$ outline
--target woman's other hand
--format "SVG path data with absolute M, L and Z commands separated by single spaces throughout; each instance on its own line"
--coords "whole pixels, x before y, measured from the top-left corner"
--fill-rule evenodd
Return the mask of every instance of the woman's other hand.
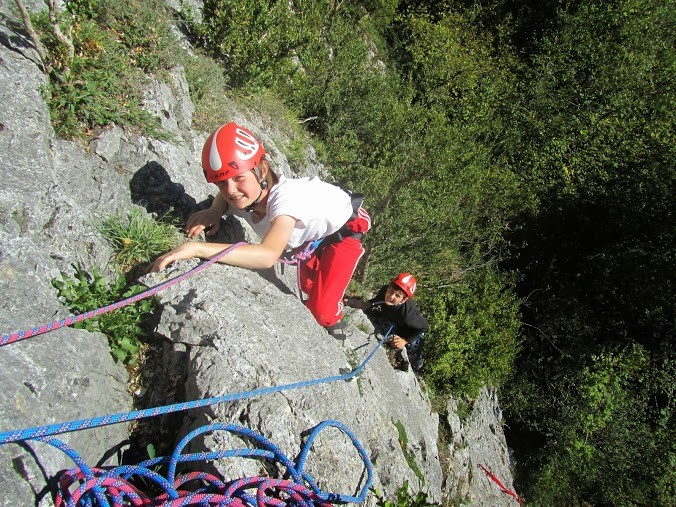
M 178 260 L 183 260 L 197 257 L 197 247 L 200 243 L 192 242 L 187 242 L 162 255 L 155 260 L 150 269 L 150 272 L 158 272 Z
M 206 236 L 213 236 L 218 232 L 220 225 L 220 221 L 222 214 L 218 209 L 209 208 L 209 209 L 198 211 L 193 214 L 187 219 L 185 228 L 189 239 L 197 236 L 204 231 Z
M 397 335 L 394 335 L 392 342 L 393 347 L 397 349 L 402 349 L 406 346 L 408 342 L 404 339 Z

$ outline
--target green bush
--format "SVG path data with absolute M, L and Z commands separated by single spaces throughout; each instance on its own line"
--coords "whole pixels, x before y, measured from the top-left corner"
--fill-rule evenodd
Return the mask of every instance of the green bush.
M 69 34 L 75 49 L 73 59 L 69 58 L 64 46 L 55 37 L 46 11 L 34 15 L 34 24 L 55 65 L 47 90 L 47 100 L 54 129 L 59 136 L 70 139 L 86 137 L 96 130 L 113 123 L 134 128 L 147 135 L 165 139 L 169 137 L 160 127 L 159 120 L 142 109 L 143 86 L 148 82 L 144 72 L 156 72 L 171 66 L 176 50 L 169 29 L 166 14 L 156 8 L 156 2 L 149 3 L 130 1 L 103 4 L 96 2 L 79 2 L 66 5 L 75 13 L 73 18 L 63 15 L 59 22 L 63 32 Z
M 613 505 L 667 505 L 674 496 L 674 432 L 668 425 L 672 417 L 668 402 L 676 376 L 673 362 L 660 364 L 652 361 L 644 347 L 636 345 L 623 349 L 607 350 L 590 356 L 579 373 L 563 372 L 549 382 L 549 395 L 566 400 L 555 415 L 550 404 L 542 395 L 535 399 L 535 405 L 519 413 L 534 411 L 540 417 L 530 419 L 528 425 L 535 429 L 543 422 L 551 437 L 543 447 L 532 453 L 527 495 L 538 505 L 554 505 L 566 503 L 572 498 L 583 498 L 595 505 L 605 503 L 605 499 L 612 499 Z M 656 418 L 646 408 L 661 400 L 667 402 Z
M 124 365 L 136 366 L 142 343 L 141 339 L 145 333 L 141 326 L 143 319 L 155 309 L 156 303 L 153 298 L 146 298 L 134 304 L 75 323 L 74 327 L 94 331 L 98 331 L 108 336 L 111 354 L 116 362 L 121 361 Z M 123 274 L 110 284 L 95 266 L 89 273 L 80 265 L 74 268 L 72 277 L 62 272 L 61 279 L 53 279 L 52 284 L 57 290 L 59 296 L 66 304 L 71 312 L 79 314 L 100 308 L 124 299 L 147 289 L 140 285 L 127 285 Z
M 511 371 L 519 346 L 519 302 L 510 292 L 511 284 L 495 271 L 487 270 L 475 276 L 473 283 L 461 283 L 442 290 L 435 291 L 426 305 L 430 328 L 425 345 L 426 364 L 425 377 L 436 393 L 476 395 L 479 389 L 485 385 L 498 386 L 505 382 Z
M 280 74 L 285 75 L 292 71 L 293 49 L 302 42 L 298 38 L 298 34 L 302 29 L 301 19 L 296 15 L 287 2 L 276 0 L 205 0 L 203 6 L 203 22 L 199 23 L 189 20 L 188 27 L 196 38 L 198 43 L 224 65 L 226 80 L 230 87 L 243 87 L 249 90 L 259 90 L 263 87 L 272 85 Z

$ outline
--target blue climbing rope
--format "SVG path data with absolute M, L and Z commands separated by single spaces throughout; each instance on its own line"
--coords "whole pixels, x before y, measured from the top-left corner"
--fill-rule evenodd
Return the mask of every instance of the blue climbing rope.
M 373 480 L 373 467 L 367 454 L 354 433 L 338 421 L 327 420 L 314 427 L 304 443 L 296 461 L 292 461 L 272 442 L 252 430 L 234 424 L 216 423 L 199 427 L 184 437 L 169 456 L 149 459 L 133 466 L 125 465 L 106 469 L 89 467 L 75 450 L 59 439 L 42 437 L 38 439 L 64 452 L 78 466 L 63 473 L 59 478 L 55 496 L 55 506 L 110 507 L 121 507 L 129 505 L 150 506 L 224 505 L 241 507 L 330 506 L 336 503 L 363 503 Z M 324 429 L 336 428 L 348 437 L 363 463 L 366 477 L 357 495 L 328 492 L 322 490 L 311 475 L 304 470 L 307 458 L 317 437 Z M 206 472 L 193 472 L 177 475 L 178 464 L 200 461 L 210 461 L 235 457 L 256 459 L 276 462 L 285 468 L 284 479 L 257 476 L 247 477 L 228 482 Z M 258 447 L 183 454 L 183 450 L 198 436 L 215 431 L 226 431 L 254 443 Z M 161 492 L 151 497 L 135 485 L 134 478 L 142 478 L 146 484 L 145 491 Z M 160 468 L 167 471 L 165 477 L 156 471 Z
M 277 386 L 272 386 L 245 392 L 235 393 L 215 397 L 152 408 L 83 419 L 43 426 L 7 431 L 0 433 L 0 445 L 11 442 L 37 438 L 124 422 L 198 408 L 265 395 L 278 392 L 308 387 L 325 383 L 352 379 L 362 371 L 378 349 L 387 339 L 392 331 L 392 326 L 359 366 L 346 374 L 336 375 Z

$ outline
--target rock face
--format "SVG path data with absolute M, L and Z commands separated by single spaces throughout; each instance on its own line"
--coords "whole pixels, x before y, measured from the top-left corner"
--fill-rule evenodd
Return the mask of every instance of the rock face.
M 242 424 L 266 436 L 291 458 L 299 452 L 303 433 L 325 419 L 336 419 L 352 429 L 370 456 L 375 470 L 374 487 L 389 498 L 406 481 L 413 493 L 424 490 L 435 503 L 458 491 L 453 484 L 475 470 L 467 467 L 444 482 L 437 446 L 439 419 L 414 374 L 392 369 L 367 319 L 358 311 L 346 316 L 353 324 L 344 343 L 333 338 L 318 326 L 296 294 L 295 268 L 284 266 L 260 272 L 216 265 L 159 294 L 161 309 L 157 316 L 158 364 L 141 374 L 145 379 L 144 407 L 128 393 L 128 373 L 111 359 L 105 335 L 67 328 L 0 348 L 0 365 L 7 379 L 0 394 L 0 432 L 150 407 L 308 381 L 311 385 L 188 411 L 147 423 L 159 433 L 177 438 L 211 420 Z M 187 95 L 187 85 L 181 67 L 171 72 L 171 86 L 157 81 L 147 91 L 146 107 L 160 118 L 163 128 L 173 134 L 175 143 L 131 135 L 114 125 L 86 145 L 56 139 L 39 89 L 46 83 L 35 54 L 19 23 L 13 1 L 0 0 L 0 174 L 3 183 L 0 189 L 0 328 L 4 334 L 64 318 L 68 313 L 50 283 L 61 272 L 73 273 L 73 264 L 100 268 L 112 276 L 111 249 L 95 229 L 98 221 L 116 213 L 127 213 L 134 205 L 160 215 L 172 210 L 180 219 L 207 204 L 214 190 L 202 181 L 199 156 L 206 134 L 191 130 L 193 106 Z M 47 481 L 74 463 L 42 442 L 0 445 L 0 505 L 52 505 Z M 316 440 L 308 470 L 325 490 L 354 495 L 362 465 L 350 443 L 337 433 L 329 433 Z M 89 464 L 117 464 L 130 432 L 128 426 L 120 424 L 58 436 L 82 454 Z M 264 127 L 264 121 L 233 107 L 228 118 L 248 124 L 263 140 L 273 165 L 281 174 L 294 175 L 275 142 L 276 133 Z M 246 225 L 231 217 L 223 222 L 218 241 L 229 242 L 254 239 Z M 217 462 L 204 465 L 232 478 L 260 472 L 254 464 Z M 238 440 L 216 432 L 192 444 L 201 449 L 234 448 Z M 149 286 L 191 268 L 197 261 L 180 262 L 163 273 L 145 277 Z M 375 354 L 363 372 L 352 381 L 323 381 L 353 370 L 374 348 Z M 302 176 L 322 173 L 321 165 L 311 161 L 302 170 Z M 464 442 L 482 439 L 480 424 L 472 437 L 453 434 Z M 471 488 L 462 494 L 467 498 L 489 493 Z M 367 503 L 374 505 L 377 498 L 370 494 Z
M 217 265 L 161 295 L 163 311 L 156 331 L 173 343 L 169 355 L 178 358 L 174 367 L 186 369 L 186 399 L 203 399 L 266 388 L 319 380 L 351 372 L 378 344 L 370 328 L 367 334 L 353 326 L 344 342 L 331 337 L 316 322 L 294 293 L 296 285 L 271 272 L 261 275 L 239 268 Z M 351 428 L 368 451 L 376 469 L 375 489 L 391 495 L 405 480 L 416 490 L 425 490 L 434 501 L 441 501 L 441 469 L 437 454 L 438 417 L 432 410 L 413 373 L 394 370 L 389 363 L 384 350 L 380 347 L 363 372 L 352 381 L 337 380 L 210 407 L 185 413 L 181 434 L 211 421 L 237 421 L 271 439 L 290 457 L 301 447 L 301 433 L 326 419 L 338 420 Z M 333 492 L 347 492 L 357 483 L 353 474 L 361 472 L 357 457 L 346 440 L 316 446 L 314 475 Z M 184 272 L 193 265 L 179 262 L 163 274 L 146 277 L 145 282 L 155 285 L 168 275 Z M 227 477 L 255 474 L 255 469 L 217 464 L 218 471 Z M 208 449 L 227 444 L 214 435 L 202 442 Z M 403 443 L 398 428 L 404 428 L 406 436 Z
M 492 473 L 508 491 L 514 492 L 509 464 L 509 455 L 502 427 L 502 413 L 499 409 L 497 395 L 494 389 L 483 388 L 475 400 L 470 401 L 450 399 L 447 409 L 447 422 L 451 436 L 448 450 L 450 457 L 444 488 L 444 498 L 460 502 L 469 502 L 473 505 L 490 507 L 495 506 L 514 506 L 518 504 L 515 497 L 503 491 L 483 470 L 482 466 Z

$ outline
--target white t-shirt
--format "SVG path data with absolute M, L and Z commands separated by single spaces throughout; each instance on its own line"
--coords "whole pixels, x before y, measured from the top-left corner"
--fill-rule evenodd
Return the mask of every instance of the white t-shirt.
M 255 223 L 252 214 L 242 210 L 232 210 L 236 215 L 246 220 L 259 237 L 263 238 L 269 229 L 274 218 L 281 215 L 291 216 L 296 219 L 296 225 L 287 245 L 288 249 L 296 248 L 307 242 L 323 238 L 339 230 L 349 219 L 352 214 L 351 197 L 337 186 L 324 182 L 317 177 L 296 179 L 279 176 L 279 182 L 271 188 L 267 204 L 265 217 L 259 222 Z

